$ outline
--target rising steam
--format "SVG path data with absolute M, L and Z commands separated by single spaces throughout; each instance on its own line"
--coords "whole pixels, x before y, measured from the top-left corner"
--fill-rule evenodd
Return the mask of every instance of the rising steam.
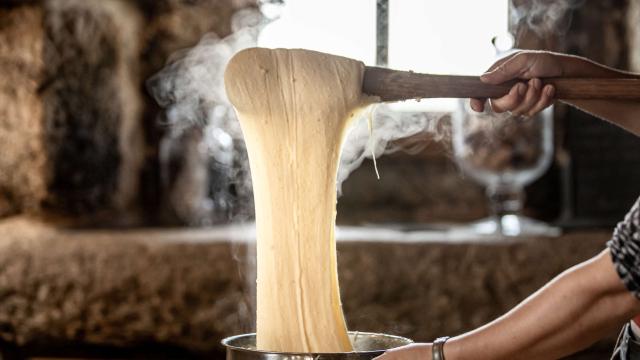
M 225 94 L 223 82 L 224 69 L 232 56 L 244 48 L 256 46 L 256 40 L 260 30 L 266 22 L 265 17 L 256 9 L 250 8 L 237 11 L 232 18 L 232 34 L 224 39 L 212 33 L 205 35 L 195 47 L 178 52 L 169 57 L 167 66 L 147 81 L 147 87 L 160 106 L 165 107 L 165 113 L 159 121 L 168 131 L 160 146 L 161 163 L 166 164 L 174 158 L 185 168 L 172 187 L 180 187 L 171 194 L 176 197 L 169 200 L 178 217 L 190 223 L 204 225 L 230 221 L 243 221 L 252 217 L 251 187 L 246 154 L 239 124 Z M 171 183 L 170 174 L 163 170 L 162 179 L 164 185 Z M 192 152 L 183 160 L 185 151 Z
M 244 9 L 235 13 L 232 19 L 232 34 L 224 38 L 220 38 L 214 33 L 206 34 L 195 47 L 175 53 L 168 60 L 168 65 L 148 80 L 147 84 L 149 90 L 160 106 L 165 107 L 167 124 L 174 128 L 190 127 L 196 124 L 203 126 L 211 126 L 229 131 L 233 137 L 240 137 L 239 125 L 226 96 L 224 89 L 223 76 L 226 65 L 233 55 L 239 51 L 246 48 L 256 46 L 256 40 L 264 21 L 262 16 L 256 9 Z
M 360 166 L 365 158 L 379 157 L 385 154 L 401 151 L 412 153 L 418 152 L 427 145 L 429 141 L 413 142 L 406 144 L 394 143 L 394 141 L 422 134 L 428 134 L 429 140 L 441 140 L 448 137 L 448 128 L 442 114 L 422 112 L 400 112 L 383 105 L 374 105 L 373 113 L 369 114 L 365 112 L 354 124 L 350 130 L 343 146 L 337 178 L 338 189 L 340 193 L 342 183 L 348 178 L 349 174 Z M 368 124 L 369 116 L 372 116 L 370 129 Z

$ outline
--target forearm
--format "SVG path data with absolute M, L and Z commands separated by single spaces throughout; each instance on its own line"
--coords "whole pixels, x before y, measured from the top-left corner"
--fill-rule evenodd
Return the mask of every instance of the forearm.
M 612 100 L 574 100 L 565 102 L 586 112 L 615 124 L 639 136 L 640 136 L 640 102 L 636 101 Z M 611 78 L 640 78 L 639 74 L 623 71 L 605 66 L 584 58 L 575 56 L 561 54 L 557 54 L 560 60 L 563 77 Z
M 624 288 L 613 267 L 607 250 L 594 259 L 573 268 L 562 274 L 504 316 L 485 326 L 467 334 L 451 339 L 445 347 L 446 359 L 451 360 L 474 359 L 544 359 L 557 358 L 574 352 L 586 347 L 619 326 L 640 311 L 640 303 Z
M 640 102 L 636 101 L 610 100 L 574 100 L 565 102 L 599 118 L 606 120 L 640 137 Z
M 640 75 L 632 72 L 624 71 L 603 65 L 586 58 L 567 54 L 553 53 L 560 60 L 561 74 L 562 77 L 593 78 L 640 78 Z

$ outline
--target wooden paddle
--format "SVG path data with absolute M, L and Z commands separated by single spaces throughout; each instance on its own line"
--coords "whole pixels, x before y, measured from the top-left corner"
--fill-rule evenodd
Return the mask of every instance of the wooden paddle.
M 380 97 L 382 102 L 389 102 L 413 99 L 430 98 L 496 98 L 505 95 L 518 80 L 516 80 L 498 85 L 492 85 L 481 82 L 478 76 L 437 75 L 416 73 L 409 71 L 401 71 L 377 67 L 366 67 L 364 77 L 362 90 L 366 94 Z M 543 84 L 553 84 L 555 88 L 555 99 L 600 99 L 623 100 L 640 100 L 640 79 L 630 78 L 545 78 L 541 79 Z

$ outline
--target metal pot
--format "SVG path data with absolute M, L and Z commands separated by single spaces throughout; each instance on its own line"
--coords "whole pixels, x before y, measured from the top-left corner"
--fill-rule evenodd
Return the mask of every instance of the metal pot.
M 412 343 L 412 340 L 402 337 L 384 334 L 352 331 L 349 334 L 355 351 L 343 353 L 294 353 L 258 350 L 255 347 L 256 338 L 254 333 L 234 336 L 222 340 L 222 344 L 227 348 L 226 355 L 226 360 L 370 360 L 382 354 L 386 350 Z

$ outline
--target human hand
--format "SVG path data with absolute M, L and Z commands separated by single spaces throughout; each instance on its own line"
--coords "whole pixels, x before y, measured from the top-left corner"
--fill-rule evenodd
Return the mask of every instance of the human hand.
M 432 359 L 432 345 L 429 343 L 415 343 L 392 349 L 387 351 L 382 355 L 375 358 L 374 360 L 427 360 Z
M 555 88 L 551 85 L 542 86 L 540 78 L 551 77 L 558 77 L 563 75 L 563 68 L 560 54 L 538 51 L 520 51 L 501 59 L 492 65 L 485 74 L 480 77 L 481 81 L 490 84 L 499 84 L 514 79 L 529 80 L 525 82 L 520 82 L 514 85 L 506 95 L 500 98 L 490 100 L 492 111 L 499 113 L 509 111 L 514 115 L 532 116 L 541 111 L 552 104 L 555 92 Z M 473 110 L 480 112 L 484 110 L 485 99 L 471 99 L 470 105 Z

